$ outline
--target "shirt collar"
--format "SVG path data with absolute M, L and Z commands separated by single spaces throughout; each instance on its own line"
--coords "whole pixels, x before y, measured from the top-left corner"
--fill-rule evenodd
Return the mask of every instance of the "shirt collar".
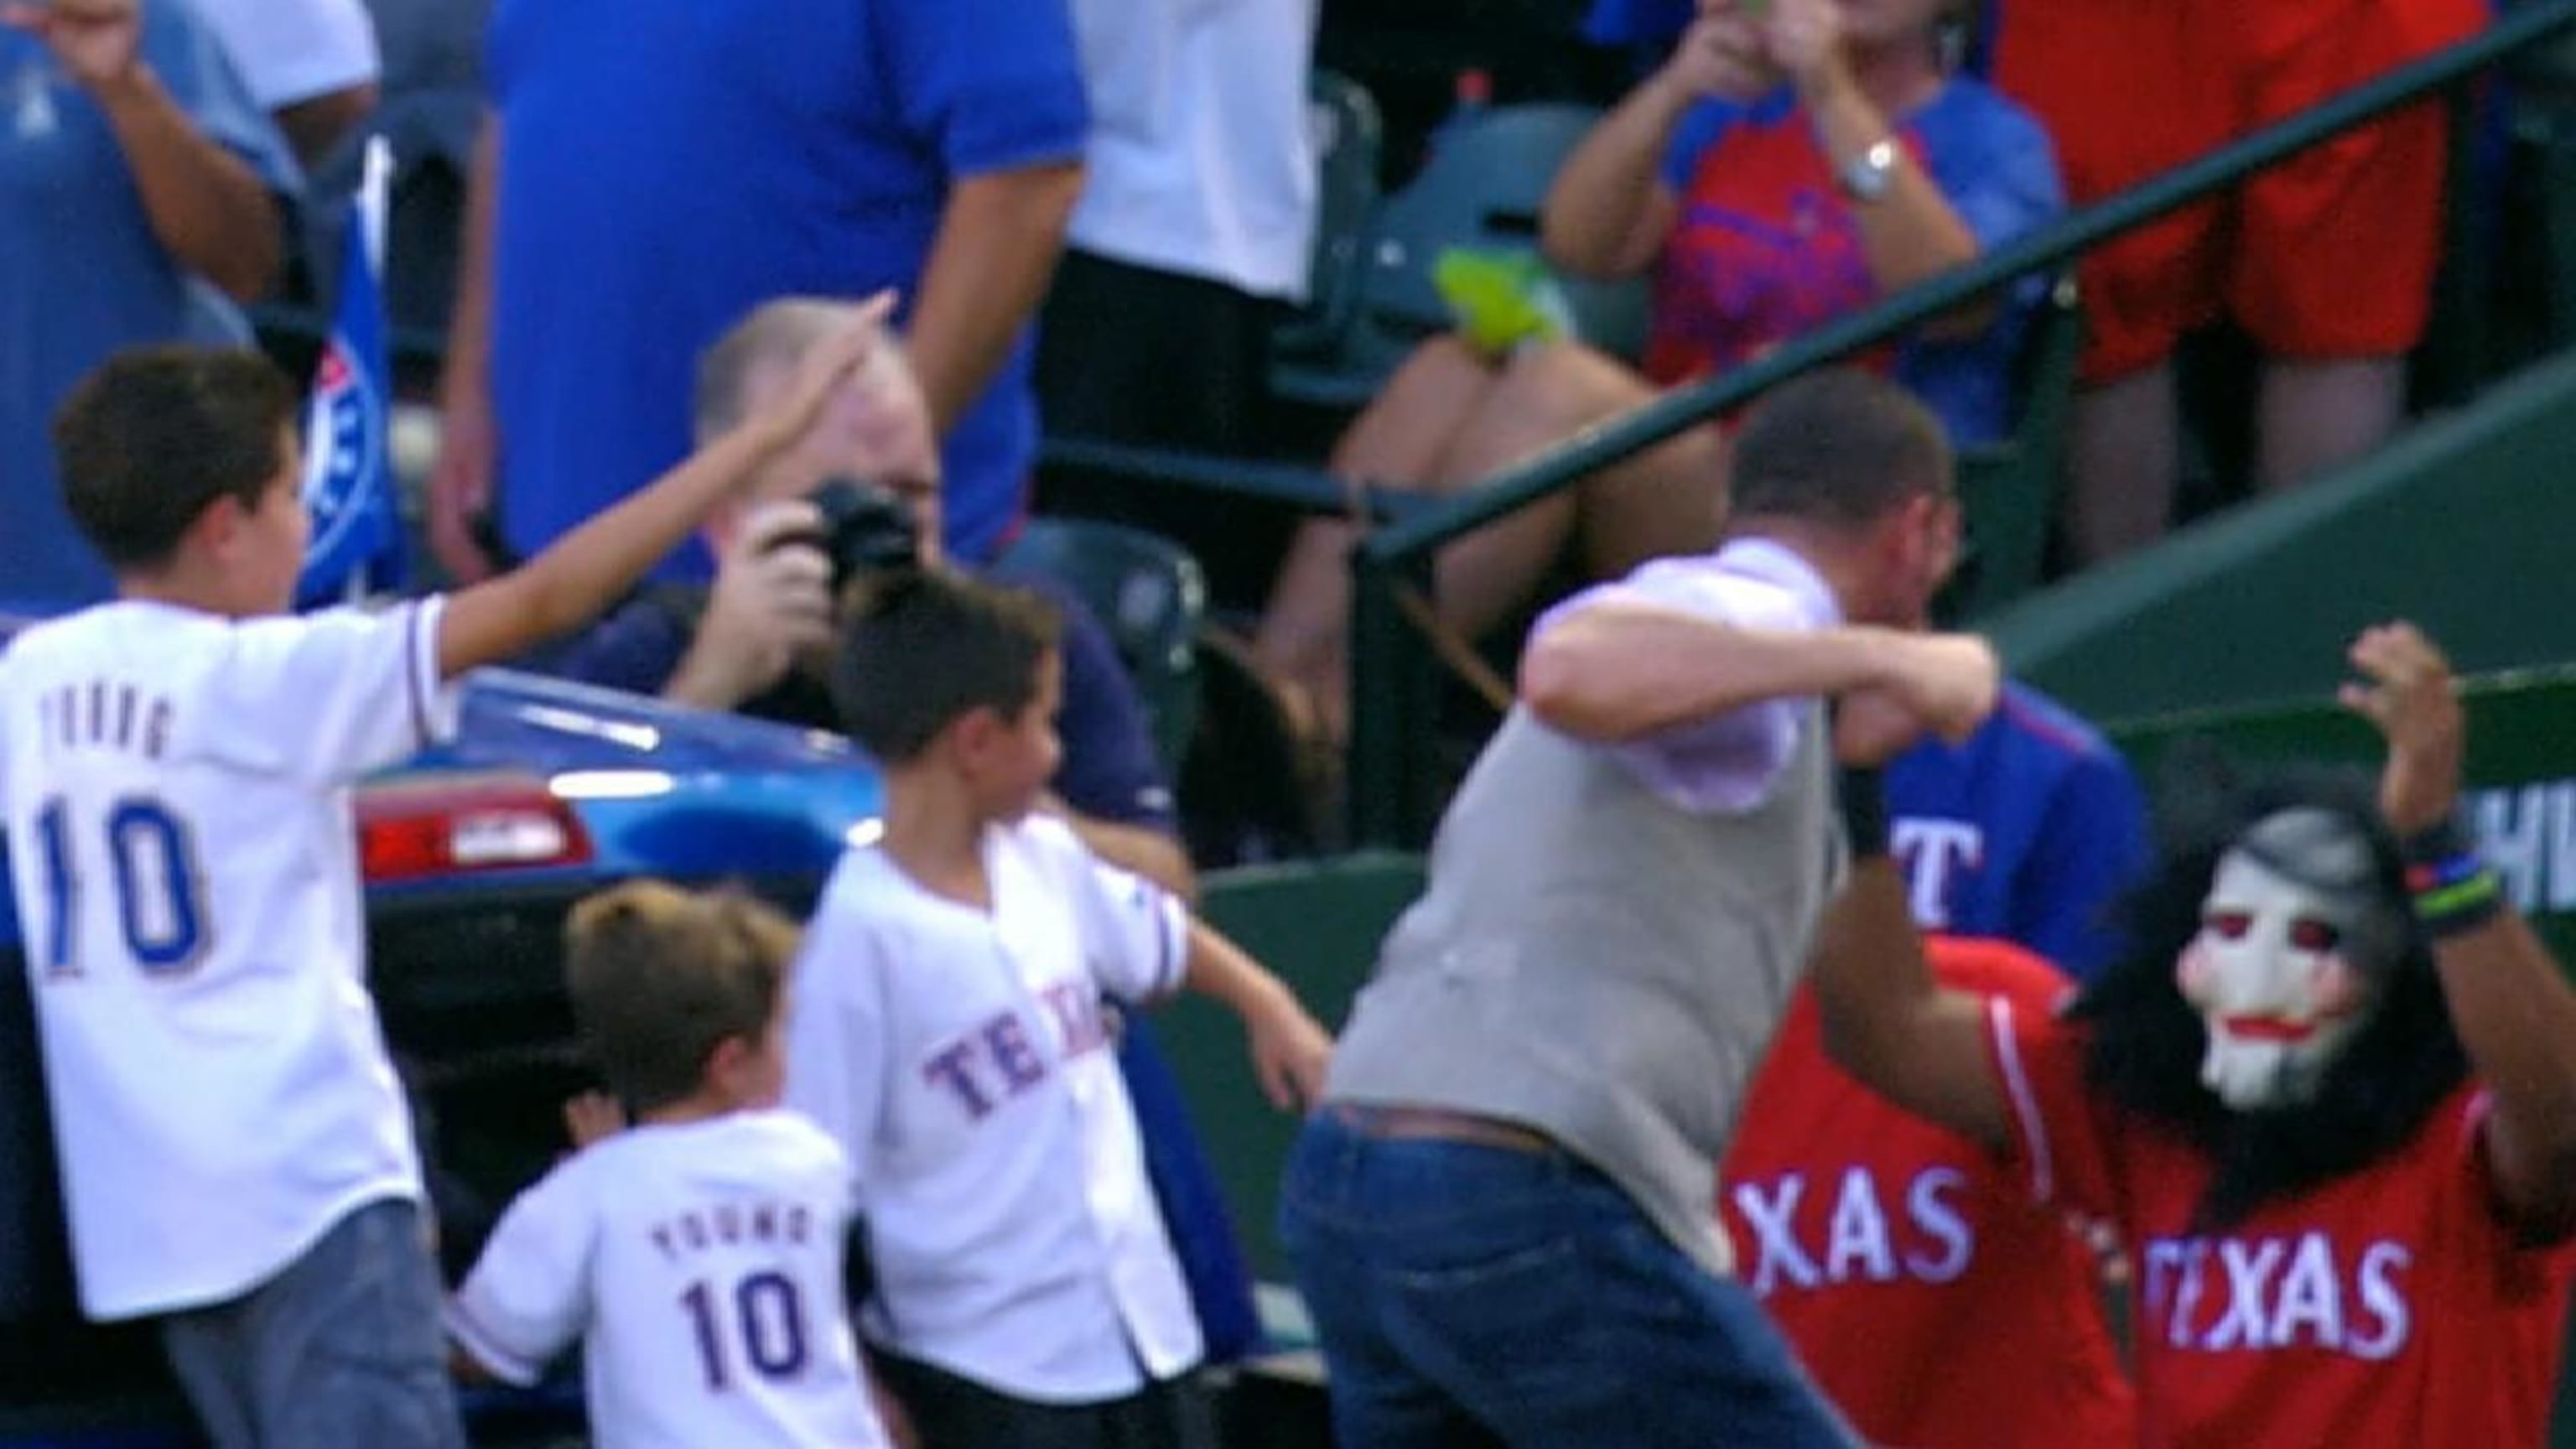
M 1840 602 L 1825 579 L 1803 555 L 1775 540 L 1759 536 L 1737 538 L 1722 545 L 1715 562 L 1722 571 L 1750 578 L 1786 590 L 1797 599 L 1813 628 L 1838 627 L 1845 622 Z

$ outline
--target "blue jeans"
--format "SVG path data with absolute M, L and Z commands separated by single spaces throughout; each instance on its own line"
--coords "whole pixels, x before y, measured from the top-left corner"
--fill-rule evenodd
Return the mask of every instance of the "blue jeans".
M 1309 1118 L 1291 1155 L 1281 1193 L 1280 1228 L 1327 1359 L 1337 1442 L 1355 1449 L 1422 1449 L 1498 1445 L 1522 1449 L 1712 1449 L 1856 1449 L 1858 1441 L 1805 1377 L 1785 1343 L 1742 1286 L 1708 1273 L 1669 1242 L 1612 1181 L 1569 1155 L 1435 1140 L 1376 1140 L 1353 1130 L 1328 1108 Z
M 168 1315 L 161 1322 L 164 1349 L 210 1440 L 220 1449 L 461 1449 L 466 1441 L 446 1367 L 441 1285 L 417 1203 L 387 1198 L 358 1207 L 279 1273 L 238 1299 Z

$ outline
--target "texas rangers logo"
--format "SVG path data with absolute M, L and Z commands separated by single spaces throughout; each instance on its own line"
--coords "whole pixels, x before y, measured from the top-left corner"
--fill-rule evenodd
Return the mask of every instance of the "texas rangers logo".
M 354 360 L 345 337 L 334 332 L 318 364 L 307 413 L 308 452 L 300 491 L 313 525 L 309 556 L 317 560 L 334 557 L 349 549 L 364 551 L 369 541 L 352 533 L 368 518 L 373 501 L 369 494 L 382 477 L 385 446 L 384 401 L 371 375 Z

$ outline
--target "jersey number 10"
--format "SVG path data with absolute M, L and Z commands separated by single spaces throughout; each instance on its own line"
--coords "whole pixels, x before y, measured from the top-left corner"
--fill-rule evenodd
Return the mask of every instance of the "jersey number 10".
M 126 797 L 108 810 L 102 831 L 123 942 L 135 963 L 148 974 L 177 974 L 195 965 L 211 935 L 202 905 L 203 877 L 191 830 L 161 802 L 147 797 Z M 78 975 L 82 967 L 75 950 L 84 880 L 82 842 L 64 797 L 47 798 L 35 819 L 49 921 L 43 923 L 45 968 L 50 975 Z
M 729 1303 L 704 1280 L 691 1285 L 679 1300 L 690 1318 L 708 1390 L 720 1392 L 729 1387 L 734 1349 L 738 1344 L 741 1358 L 760 1377 L 776 1380 L 793 1376 L 804 1368 L 807 1352 L 804 1318 L 796 1283 L 782 1272 L 766 1271 L 748 1275 L 735 1284 Z

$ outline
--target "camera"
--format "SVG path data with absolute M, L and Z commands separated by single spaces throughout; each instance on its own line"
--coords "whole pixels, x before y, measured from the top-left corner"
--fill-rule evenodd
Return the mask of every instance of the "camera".
M 803 540 L 819 548 L 830 561 L 832 589 L 837 595 L 856 577 L 917 564 L 919 549 L 918 527 L 911 508 L 884 484 L 850 477 L 833 477 L 820 484 L 807 497 L 822 517 L 817 535 Z

